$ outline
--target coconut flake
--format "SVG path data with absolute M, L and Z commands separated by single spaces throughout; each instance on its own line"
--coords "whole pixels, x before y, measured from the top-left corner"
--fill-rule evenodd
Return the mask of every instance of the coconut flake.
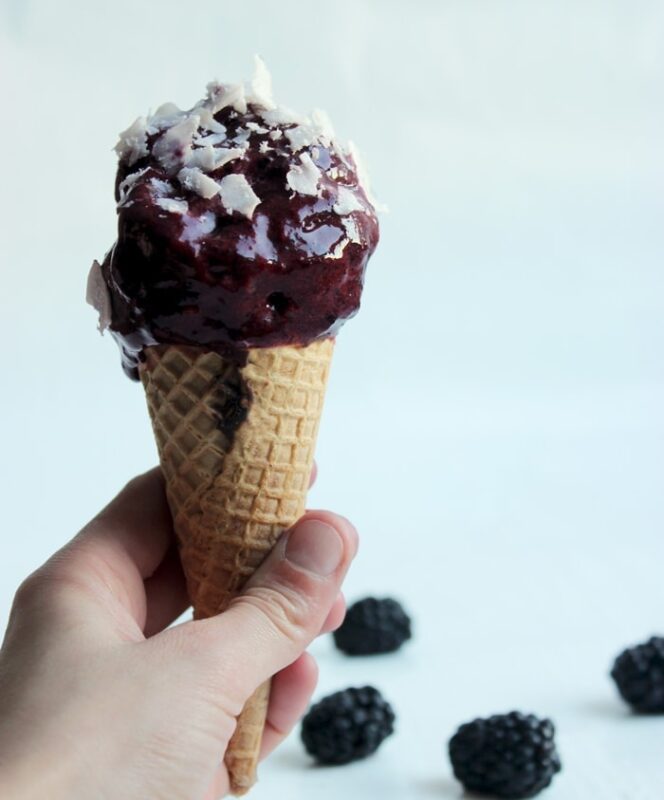
M 210 109 L 203 105 L 197 105 L 194 110 L 199 115 L 201 128 L 215 133 L 226 135 L 226 130 L 225 126 L 217 121 L 214 117 Z
M 246 128 L 253 132 L 257 133 L 262 134 L 268 133 L 268 129 L 262 126 L 257 123 L 250 121 L 246 123 Z
M 148 129 L 150 133 L 155 133 L 172 126 L 185 116 L 186 112 L 182 111 L 177 105 L 171 102 L 166 102 L 158 107 L 154 114 L 150 115 L 148 119 Z
M 118 185 L 118 191 L 120 198 L 118 202 L 118 206 L 126 206 L 127 204 L 128 197 L 133 187 L 140 178 L 151 168 L 147 167 L 130 174 Z
M 217 82 L 212 82 L 207 85 L 208 96 L 204 104 L 208 108 L 212 115 L 216 114 L 225 107 L 232 106 L 237 112 L 242 114 L 246 113 L 247 107 L 247 103 L 245 95 L 245 88 L 243 84 L 221 84 Z
M 314 109 L 311 115 L 312 122 L 319 136 L 330 142 L 334 139 L 335 133 L 330 119 L 328 115 L 324 110 L 318 109 Z
M 215 154 L 215 159 L 214 170 L 218 169 L 225 165 L 231 161 L 241 157 L 246 153 L 246 147 L 242 148 L 228 148 L 230 149 L 220 148 L 216 149 Z
M 355 211 L 366 211 L 356 194 L 346 187 L 344 186 L 338 186 L 338 198 L 333 207 L 334 211 L 340 215 L 347 215 Z
M 177 166 L 187 162 L 191 154 L 193 138 L 199 126 L 199 115 L 193 114 L 186 117 L 180 122 L 165 131 L 155 144 L 153 148 L 153 154 L 166 170 L 174 170 Z
M 358 225 L 353 217 L 345 217 L 343 221 L 344 226 L 350 242 L 353 243 L 361 244 L 362 240 L 360 234 Z
M 173 186 L 169 182 L 156 178 L 150 178 L 150 185 L 152 189 L 153 195 L 156 197 L 164 197 L 171 194 Z
M 282 137 L 283 133 L 284 132 L 280 129 L 275 129 L 269 132 L 269 138 L 273 140 L 274 141 Z
M 285 135 L 290 142 L 293 152 L 297 152 L 312 145 L 317 139 L 318 135 L 316 130 L 310 124 L 305 124 L 289 128 L 284 131 Z
M 189 209 L 188 204 L 185 200 L 180 200 L 169 198 L 160 198 L 156 200 L 156 204 L 168 212 L 171 213 L 183 215 L 187 213 Z
M 203 148 L 194 149 L 190 158 L 187 164 L 188 167 L 197 167 L 206 172 L 211 172 L 220 168 L 231 161 L 244 155 L 247 148 L 221 148 L 208 146 Z
M 259 111 L 261 118 L 271 127 L 282 125 L 293 125 L 291 124 L 301 125 L 307 123 L 307 119 L 288 108 L 279 106 L 269 110 Z
M 244 175 L 236 174 L 224 176 L 218 185 L 222 203 L 229 212 L 237 211 L 251 219 L 256 206 L 260 203 L 260 199 L 254 192 Z
M 193 149 L 191 154 L 187 162 L 187 167 L 196 167 L 207 172 L 212 171 L 214 168 L 216 156 L 215 157 L 216 149 L 210 145 L 199 148 Z
M 133 165 L 136 161 L 148 154 L 147 137 L 147 119 L 143 116 L 139 116 L 126 130 L 119 134 L 119 140 L 114 149 L 118 156 L 120 161 L 126 162 L 129 166 Z
M 255 54 L 254 59 L 254 75 L 247 89 L 247 101 L 255 105 L 268 110 L 273 109 L 275 105 L 272 95 L 272 81 L 270 73 L 261 57 Z
M 334 248 L 329 254 L 328 258 L 333 259 L 339 259 L 343 254 L 346 247 L 349 243 L 348 238 L 344 237 L 337 243 Z
M 151 121 L 158 120 L 164 118 L 174 118 L 183 115 L 185 112 L 178 107 L 174 102 L 165 102 L 159 106 L 151 117 L 150 116 Z
M 248 141 L 251 134 L 249 130 L 245 129 L 238 129 L 238 133 L 233 137 L 232 142 L 243 147 L 248 147 Z
M 219 193 L 219 184 L 199 169 L 195 167 L 191 168 L 186 167 L 180 170 L 177 177 L 183 187 L 198 194 L 207 200 Z
M 287 183 L 290 188 L 298 193 L 306 195 L 319 196 L 318 183 L 321 176 L 320 170 L 316 166 L 308 153 L 304 153 L 300 155 L 300 165 L 294 164 L 289 170 L 286 177 Z
M 225 128 L 223 132 L 208 134 L 210 135 L 195 137 L 194 140 L 194 145 L 199 146 L 214 146 L 223 143 L 226 138 Z
M 94 260 L 88 276 L 86 290 L 86 302 L 96 309 L 99 314 L 98 327 L 99 332 L 102 333 L 109 327 L 112 319 L 112 310 L 111 299 L 108 287 L 103 277 L 101 266 L 97 260 Z

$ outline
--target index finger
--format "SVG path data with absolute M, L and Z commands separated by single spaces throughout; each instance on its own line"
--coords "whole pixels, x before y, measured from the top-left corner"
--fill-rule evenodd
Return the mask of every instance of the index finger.
M 143 580 L 151 576 L 162 561 L 174 538 L 172 520 L 165 494 L 164 482 L 160 468 L 154 468 L 130 481 L 124 488 L 73 540 L 67 548 L 74 553 L 80 548 L 101 548 L 106 556 L 112 559 L 111 565 L 121 573 L 134 572 Z

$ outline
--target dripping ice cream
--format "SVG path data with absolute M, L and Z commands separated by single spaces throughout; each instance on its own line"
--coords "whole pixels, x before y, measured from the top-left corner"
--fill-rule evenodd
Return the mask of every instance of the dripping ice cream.
M 88 285 L 88 298 L 100 311 L 100 329 L 108 328 L 119 344 L 125 371 L 135 379 L 144 348 L 156 344 L 196 345 L 240 356 L 249 348 L 307 344 L 334 334 L 359 308 L 366 265 L 378 242 L 377 214 L 356 148 L 340 144 L 324 111 L 302 116 L 274 103 L 270 75 L 258 58 L 253 79 L 245 84 L 209 83 L 205 98 L 186 111 L 169 102 L 136 121 L 121 134 L 116 149 L 119 159 L 115 190 L 119 236 L 101 264 L 94 262 Z

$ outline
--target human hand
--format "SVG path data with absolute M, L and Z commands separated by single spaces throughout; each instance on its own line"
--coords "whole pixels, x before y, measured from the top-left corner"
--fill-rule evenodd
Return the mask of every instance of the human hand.
M 345 614 L 339 587 L 358 546 L 354 527 L 342 517 L 323 511 L 310 511 L 279 542 L 230 609 L 215 618 L 188 622 L 166 629 L 188 606 L 160 472 L 153 470 L 133 480 L 81 533 L 24 582 L 17 592 L 0 656 L 0 798 L 61 800 L 215 800 L 228 792 L 228 778 L 222 759 L 243 704 L 260 684 L 275 674 L 262 749 L 262 758 L 282 741 L 306 708 L 317 678 L 315 662 L 304 650 L 317 634 L 337 628 Z

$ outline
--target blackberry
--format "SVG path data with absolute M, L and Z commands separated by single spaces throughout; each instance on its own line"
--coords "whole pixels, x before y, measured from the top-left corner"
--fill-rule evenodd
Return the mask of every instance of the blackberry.
M 380 599 L 368 597 L 354 603 L 348 610 L 343 624 L 333 634 L 336 646 L 348 655 L 367 655 L 391 652 L 399 649 L 404 642 L 411 638 L 411 620 L 398 602 L 390 598 Z
M 555 747 L 554 736 L 554 727 L 551 721 L 516 712 L 477 719 L 461 726 L 449 742 L 449 753 L 455 776 L 467 790 L 502 798 L 528 798 L 534 796 L 550 784 L 554 776 L 561 768 L 561 763 Z
M 301 737 L 306 750 L 319 764 L 338 765 L 364 758 L 375 752 L 383 741 L 393 733 L 394 713 L 391 707 L 374 687 L 367 686 L 362 688 L 351 688 L 331 694 L 312 706 L 304 718 L 302 724 Z
M 616 658 L 611 674 L 623 699 L 636 711 L 644 713 L 664 713 L 664 637 L 652 637 L 649 641 L 627 649 Z

